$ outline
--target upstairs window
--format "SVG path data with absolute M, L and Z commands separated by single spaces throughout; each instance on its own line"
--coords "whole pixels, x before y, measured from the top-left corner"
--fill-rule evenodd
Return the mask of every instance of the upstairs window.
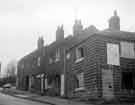
M 122 42 L 120 43 L 121 47 L 121 57 L 128 58 L 135 58 L 135 48 L 134 43 L 128 42 Z
M 56 57 L 55 61 L 58 62 L 56 61 L 60 61 L 60 51 L 59 47 L 56 51 Z
M 84 48 L 82 47 L 78 47 L 80 48 L 76 48 L 76 62 L 78 62 L 84 59 Z
M 119 67 L 120 63 L 119 52 L 119 45 L 118 44 L 108 43 L 107 44 L 107 64 L 114 65 L 118 65 Z
M 84 48 L 80 47 L 76 49 L 76 58 L 79 59 L 84 57 Z
M 69 51 L 66 55 L 66 59 L 70 59 L 71 55 Z

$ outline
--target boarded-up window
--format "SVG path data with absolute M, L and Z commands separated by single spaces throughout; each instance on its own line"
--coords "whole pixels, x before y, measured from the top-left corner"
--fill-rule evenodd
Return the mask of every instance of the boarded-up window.
M 78 88 L 83 87 L 84 87 L 84 73 L 79 73 L 78 75 L 77 73 L 78 84 Z
M 135 58 L 134 44 L 135 43 L 124 42 L 122 42 L 120 43 L 121 47 L 121 57 L 128 58 Z
M 119 52 L 119 45 L 118 44 L 108 43 L 107 44 L 107 64 L 116 65 L 120 65 Z

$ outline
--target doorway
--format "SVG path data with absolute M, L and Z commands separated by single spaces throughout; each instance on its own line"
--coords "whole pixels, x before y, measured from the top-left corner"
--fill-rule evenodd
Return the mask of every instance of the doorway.
M 113 89 L 114 91 L 113 86 L 113 71 L 108 69 L 102 69 L 102 86 L 103 94 L 102 94 L 104 99 L 109 100 L 113 99 L 114 98 Z
M 128 72 L 122 72 L 122 86 L 121 84 L 122 88 L 123 89 L 128 91 L 132 90 L 135 90 L 135 72 L 130 72 L 132 71 Z
M 29 88 L 29 76 L 26 76 L 25 79 L 25 90 L 28 90 Z

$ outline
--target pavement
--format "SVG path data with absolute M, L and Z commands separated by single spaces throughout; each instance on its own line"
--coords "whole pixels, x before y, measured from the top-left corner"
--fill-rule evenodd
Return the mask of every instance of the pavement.
M 27 100 L 35 101 L 46 104 L 55 105 L 91 105 L 88 103 L 79 101 L 75 101 L 70 99 L 66 99 L 58 97 L 44 96 L 40 96 L 42 95 L 32 93 L 27 91 L 18 90 L 14 88 L 9 88 L 11 89 L 0 89 L 0 90 L 2 93 L 10 95 L 16 97 L 24 99 L 29 99 Z
M 106 103 L 95 101 L 88 101 L 90 102 L 86 101 L 82 101 L 71 99 L 67 99 L 59 97 L 43 96 L 42 96 L 38 94 L 32 93 L 28 91 L 17 90 L 16 88 L 5 89 L 1 89 L 0 87 L 0 92 L 5 94 L 13 96 L 19 98 L 33 101 L 44 104 L 55 105 L 135 105 L 135 104 L 131 103 L 133 104 L 129 103 L 131 104 L 127 103 L 112 103 L 114 102 L 110 103 Z

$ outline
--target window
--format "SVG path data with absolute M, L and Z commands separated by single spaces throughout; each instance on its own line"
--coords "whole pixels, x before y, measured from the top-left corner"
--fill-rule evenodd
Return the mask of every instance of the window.
M 135 90 L 135 72 L 122 72 L 122 89 L 132 90 L 130 89 L 134 90 L 133 89 Z
M 76 83 L 77 81 L 76 85 L 77 83 L 77 88 L 75 89 L 76 91 L 82 89 L 84 89 L 84 73 L 83 72 L 76 75 L 77 77 Z
M 56 61 L 60 61 L 60 51 L 59 47 L 56 51 L 56 57 L 55 61 L 58 62 Z
M 66 54 L 66 59 L 70 59 L 71 55 L 69 52 Z
M 120 65 L 119 52 L 119 45 L 118 44 L 108 43 L 107 44 L 107 64 L 116 65 Z
M 135 43 L 127 42 L 122 42 L 120 43 L 121 47 L 121 57 L 128 58 L 135 58 L 134 44 Z
M 80 47 L 76 49 L 76 58 L 77 62 L 79 58 L 80 59 L 84 58 L 84 48 Z

